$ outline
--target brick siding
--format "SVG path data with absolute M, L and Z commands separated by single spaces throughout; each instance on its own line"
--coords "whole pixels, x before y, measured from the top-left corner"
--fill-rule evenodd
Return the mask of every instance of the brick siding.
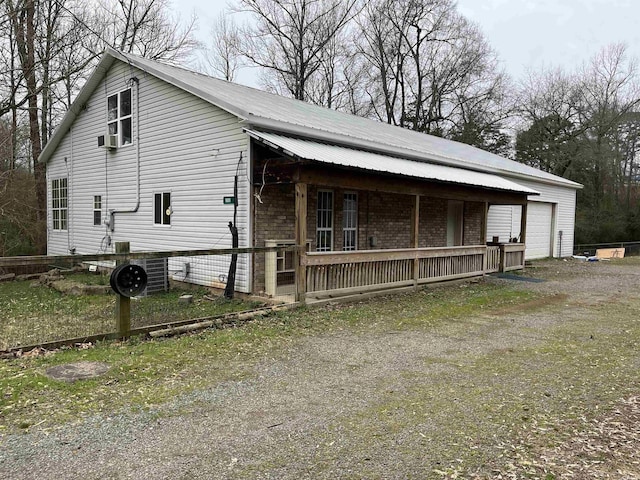
M 411 236 L 412 208 L 415 196 L 380 192 L 356 191 L 358 204 L 358 250 L 410 248 Z M 295 187 L 291 184 L 264 187 L 261 195 L 262 203 L 256 201 L 254 211 L 254 245 L 260 247 L 265 245 L 265 240 L 293 240 L 295 236 Z M 420 202 L 419 247 L 446 247 L 447 230 L 448 200 L 439 198 L 421 197 Z M 333 249 L 340 252 L 343 247 L 342 222 L 343 199 L 345 193 L 355 191 L 342 189 L 308 185 L 307 229 L 311 252 L 316 250 L 316 223 L 318 190 L 331 190 L 333 194 Z M 464 245 L 483 245 L 482 236 L 484 204 L 480 202 L 465 202 L 464 211 Z M 254 293 L 264 292 L 264 255 L 256 255 L 254 262 Z

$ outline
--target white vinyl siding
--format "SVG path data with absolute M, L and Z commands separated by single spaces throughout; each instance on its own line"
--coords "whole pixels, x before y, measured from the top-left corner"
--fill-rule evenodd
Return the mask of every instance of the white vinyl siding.
M 551 185 L 537 182 L 518 179 L 512 179 L 516 182 L 540 192 L 540 195 L 529 197 L 528 218 L 536 214 L 536 207 L 530 208 L 533 203 L 543 203 L 552 205 L 553 217 L 550 221 L 551 228 L 550 237 L 550 250 L 553 257 L 567 257 L 572 255 L 573 250 L 575 219 L 576 189 Z M 510 237 L 520 237 L 520 226 L 521 206 L 492 205 L 489 210 L 487 229 L 487 240 L 491 241 L 493 236 L 499 236 L 500 242 L 507 242 Z M 528 237 L 532 234 L 528 226 L 527 231 Z M 530 259 L 530 252 L 527 252 L 527 259 Z M 559 231 L 563 231 L 560 239 Z M 530 210 L 534 210 L 533 215 Z
M 120 62 L 115 62 L 101 85 L 97 88 L 46 165 L 49 180 L 69 173 L 69 232 L 63 235 L 53 231 L 51 217 L 48 247 L 49 254 L 67 254 L 72 247 L 80 254 L 93 254 L 102 251 L 113 252 L 115 242 L 128 241 L 132 251 L 183 250 L 231 247 L 231 235 L 227 224 L 233 220 L 233 205 L 223 205 L 223 197 L 233 195 L 234 175 L 239 172 L 238 197 L 238 216 L 239 242 L 241 247 L 250 246 L 249 239 L 250 172 L 248 158 L 249 141 L 236 117 L 176 87 Z M 139 78 L 139 121 L 135 110 L 137 89 L 132 87 L 133 108 L 132 137 L 141 139 L 133 148 L 106 150 L 97 146 L 97 137 L 105 133 L 107 95 L 128 88 L 127 83 L 132 76 Z M 229 259 L 219 258 L 205 262 L 201 258 L 192 260 L 192 266 L 207 264 L 207 268 L 193 268 L 188 278 L 195 283 L 209 285 L 228 272 Z M 171 206 L 175 213 L 171 219 L 171 228 L 158 228 L 154 223 L 154 193 L 171 192 Z M 114 232 L 92 226 L 93 198 L 97 191 L 102 193 L 102 207 L 106 221 L 113 221 Z M 249 255 L 239 255 L 235 287 L 242 292 L 250 292 Z M 137 149 L 140 153 L 140 193 L 138 206 L 137 183 Z M 112 210 L 126 210 L 132 212 L 108 215 Z M 108 234 L 111 238 L 110 247 L 105 240 Z M 244 159 L 239 165 L 241 151 Z
M 490 205 L 487 227 L 487 241 L 492 241 L 493 237 L 497 237 L 499 242 L 507 243 L 510 239 L 515 238 L 519 239 L 521 226 L 521 213 L 522 207 L 518 205 L 517 206 L 505 205 Z

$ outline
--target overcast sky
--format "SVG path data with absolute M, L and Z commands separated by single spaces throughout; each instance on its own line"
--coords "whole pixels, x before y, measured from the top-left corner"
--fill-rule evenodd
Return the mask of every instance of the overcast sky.
M 587 60 L 603 47 L 612 43 L 622 42 L 627 44 L 632 55 L 640 58 L 640 0 L 458 0 L 458 8 L 460 12 L 479 26 L 491 45 L 497 52 L 507 72 L 516 80 L 521 79 L 527 68 L 534 69 L 560 65 L 571 68 Z M 211 22 L 224 7 L 225 0 L 173 0 L 176 10 L 186 19 L 194 10 L 199 20 L 199 36 L 202 41 L 207 40 Z M 255 85 L 249 72 L 240 78 L 241 82 Z

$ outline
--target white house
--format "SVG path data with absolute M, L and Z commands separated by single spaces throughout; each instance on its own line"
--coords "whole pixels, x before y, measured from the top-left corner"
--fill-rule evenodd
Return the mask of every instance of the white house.
M 305 103 L 108 49 L 42 153 L 40 161 L 46 162 L 48 195 L 48 254 L 111 252 L 116 241 L 129 241 L 133 251 L 200 249 L 231 246 L 228 223 L 233 220 L 233 206 L 224 199 L 234 195 L 234 178 L 239 178 L 237 199 L 240 246 L 262 246 L 295 239 L 294 186 L 301 182 L 309 186 L 305 229 L 311 250 L 322 252 L 485 245 L 485 241 L 519 239 L 526 224 L 526 258 L 569 256 L 572 252 L 576 191 L 581 185 L 473 147 Z M 238 263 L 237 290 L 248 292 L 265 289 L 264 266 L 254 265 L 248 256 Z M 195 283 L 212 284 L 211 278 L 191 278 Z M 526 223 L 520 220 L 522 210 L 527 212 Z

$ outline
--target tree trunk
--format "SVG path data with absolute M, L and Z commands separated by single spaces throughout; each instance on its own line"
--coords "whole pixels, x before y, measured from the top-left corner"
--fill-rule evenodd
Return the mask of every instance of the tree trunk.
M 35 12 L 34 0 L 26 0 L 21 6 L 13 9 L 12 18 L 18 52 L 27 88 L 30 140 L 36 190 L 37 210 L 37 220 L 43 223 L 46 219 L 46 191 L 45 166 L 38 161 L 42 148 L 40 133 L 37 91 L 37 84 L 35 68 L 35 24 L 34 20 Z M 38 244 L 38 250 L 42 251 L 45 247 Z

